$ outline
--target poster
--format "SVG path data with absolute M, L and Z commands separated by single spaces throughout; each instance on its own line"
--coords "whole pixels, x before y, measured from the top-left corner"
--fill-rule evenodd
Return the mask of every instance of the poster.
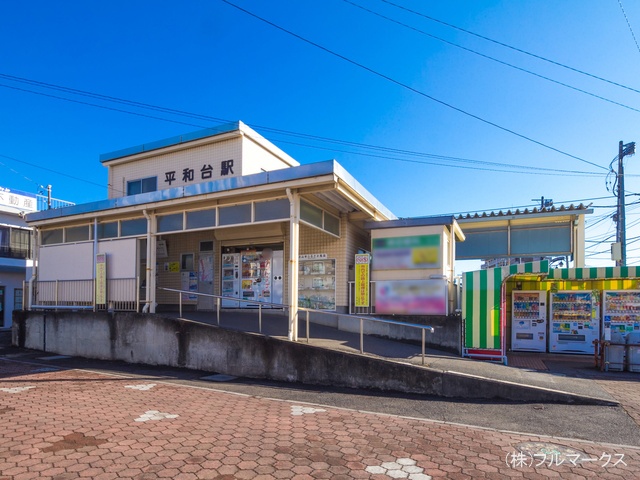
M 186 272 L 181 272 L 181 290 L 185 291 L 194 292 L 198 292 L 198 285 L 196 272 L 190 271 Z M 182 301 L 193 301 L 197 300 L 197 295 L 190 294 L 186 293 L 182 293 Z

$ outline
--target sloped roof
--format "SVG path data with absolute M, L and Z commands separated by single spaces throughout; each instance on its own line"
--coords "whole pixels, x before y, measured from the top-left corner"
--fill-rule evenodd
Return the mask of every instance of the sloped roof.
M 536 215 L 550 213 L 548 214 L 566 213 L 587 214 L 593 211 L 589 208 L 591 204 L 587 205 L 581 203 L 577 206 L 572 204 L 568 206 L 563 205 L 558 207 L 554 206 L 543 208 L 539 208 L 535 207 L 531 209 L 530 208 L 502 211 L 481 212 L 462 214 L 458 215 L 454 218 L 459 221 L 490 218 L 497 218 L 529 215 L 536 214 Z

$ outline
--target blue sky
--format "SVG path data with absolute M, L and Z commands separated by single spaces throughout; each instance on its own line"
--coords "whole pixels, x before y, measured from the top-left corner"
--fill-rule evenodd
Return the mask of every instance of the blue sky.
M 640 50 L 632 34 L 640 36 L 640 4 L 624 0 L 625 17 L 618 0 L 507 1 L 329 0 L 300 2 L 243 0 L 229 1 L 319 46 L 315 46 L 221 1 L 54 2 L 50 1 L 3 2 L 0 32 L 0 186 L 34 193 L 40 185 L 52 184 L 54 197 L 81 203 L 106 198 L 106 170 L 98 160 L 100 154 L 180 134 L 227 121 L 243 120 L 303 164 L 335 158 L 398 217 L 533 207 L 541 196 L 562 203 L 594 203 L 587 230 L 590 265 L 609 265 L 609 247 L 615 200 L 604 184 L 607 170 L 620 142 L 640 141 L 640 93 L 629 89 L 640 89 Z M 640 205 L 628 206 L 628 263 L 640 263 L 640 224 Z M 199 115 L 185 116 L 53 89 L 52 85 Z M 627 194 L 640 193 L 639 156 L 625 159 Z M 552 64 L 464 32 L 461 28 L 559 63 Z M 569 70 L 561 64 L 628 87 L 624 88 Z M 453 28 L 402 9 L 398 5 L 460 28 Z M 487 56 L 532 72 L 535 76 L 486 58 Z M 11 77 L 50 84 L 45 87 Z M 360 9 L 354 3 L 388 18 Z M 640 200 L 631 194 L 628 204 Z M 481 53 L 484 57 L 449 43 Z

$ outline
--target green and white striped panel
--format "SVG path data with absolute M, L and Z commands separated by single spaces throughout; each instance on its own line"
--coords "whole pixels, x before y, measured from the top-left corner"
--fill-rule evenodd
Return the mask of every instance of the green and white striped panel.
M 615 279 L 620 278 L 624 279 L 629 278 L 638 278 L 640 271 L 640 267 L 634 266 L 629 267 L 603 267 L 560 269 L 553 269 L 549 271 L 548 280 L 576 280 Z
M 480 349 L 501 349 L 500 311 L 501 307 L 501 290 L 503 279 L 515 274 L 540 273 L 547 273 L 549 268 L 549 262 L 547 260 L 465 273 L 463 287 L 463 316 L 465 324 L 465 348 Z

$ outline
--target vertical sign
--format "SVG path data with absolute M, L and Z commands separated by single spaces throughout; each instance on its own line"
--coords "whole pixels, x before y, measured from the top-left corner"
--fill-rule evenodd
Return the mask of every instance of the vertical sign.
M 106 305 L 107 302 L 106 297 L 106 287 L 107 283 L 106 274 L 106 254 L 96 254 L 96 264 L 95 295 L 96 301 L 94 302 L 98 305 Z
M 370 302 L 369 295 L 369 276 L 370 254 L 355 254 L 355 307 L 369 307 Z

